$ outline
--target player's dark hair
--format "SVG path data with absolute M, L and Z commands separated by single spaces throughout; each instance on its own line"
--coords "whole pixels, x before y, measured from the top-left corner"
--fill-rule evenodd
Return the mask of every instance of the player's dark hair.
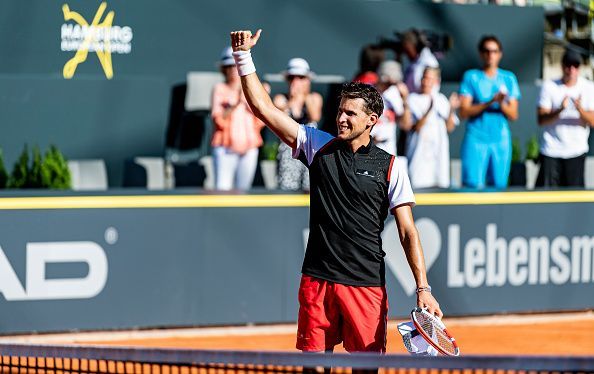
M 353 99 L 360 98 L 364 100 L 365 105 L 364 109 L 367 114 L 376 113 L 380 117 L 383 111 L 384 103 L 381 95 L 374 86 L 358 82 L 351 82 L 343 84 L 340 96 L 341 99 Z
M 492 41 L 490 42 L 495 42 L 498 46 L 499 50 L 501 51 L 503 50 L 502 45 L 499 39 L 494 35 L 483 35 L 480 40 L 478 44 L 478 49 L 481 53 L 483 51 L 487 42 Z

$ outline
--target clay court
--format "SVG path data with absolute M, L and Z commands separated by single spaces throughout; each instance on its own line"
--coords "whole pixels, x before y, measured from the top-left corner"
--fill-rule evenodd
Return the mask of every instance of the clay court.
M 585 355 L 590 356 L 594 355 L 594 311 L 533 315 L 511 315 L 444 319 L 452 335 L 457 339 L 462 354 L 510 354 L 533 355 Z M 53 344 L 70 344 L 186 348 L 204 349 L 294 351 L 296 325 L 273 325 L 271 326 L 245 326 L 133 331 L 59 334 L 10 337 L 3 337 L 0 341 Z M 389 321 L 388 353 L 406 353 L 399 335 L 396 330 L 396 324 L 401 321 Z M 339 346 L 337 352 L 344 351 Z

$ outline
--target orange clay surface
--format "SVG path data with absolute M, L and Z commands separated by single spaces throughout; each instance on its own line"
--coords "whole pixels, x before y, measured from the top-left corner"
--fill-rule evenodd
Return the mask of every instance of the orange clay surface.
M 531 354 L 558 355 L 587 355 L 594 356 L 594 314 L 590 312 L 564 314 L 523 316 L 504 316 L 444 319 L 448 329 L 458 342 L 462 354 Z M 108 332 L 100 335 L 86 334 L 83 338 L 76 335 L 63 335 L 63 340 L 55 337 L 51 342 L 120 346 L 165 347 L 207 349 L 252 350 L 295 351 L 295 327 L 291 325 L 265 327 L 264 326 L 248 327 L 166 330 L 157 330 L 153 333 L 138 331 L 110 338 Z M 391 321 L 389 325 L 388 346 L 388 353 L 406 353 L 399 335 L 396 330 L 396 321 Z M 343 352 L 342 347 L 337 347 L 336 352 Z

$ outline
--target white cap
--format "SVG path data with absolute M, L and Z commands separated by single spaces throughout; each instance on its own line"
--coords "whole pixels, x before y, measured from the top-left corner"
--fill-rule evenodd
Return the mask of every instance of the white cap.
M 235 61 L 232 54 L 233 51 L 231 46 L 227 47 L 222 51 L 220 60 L 219 65 L 222 67 L 235 65 Z
M 284 73 L 287 77 L 292 75 L 297 76 L 304 76 L 311 77 L 313 74 L 310 69 L 310 67 L 308 63 L 305 59 L 301 58 L 291 58 L 288 63 L 286 71 Z
M 393 83 L 401 82 L 403 77 L 402 71 L 401 64 L 396 61 L 392 60 L 386 60 L 379 65 L 377 73 L 379 77 L 380 81 L 384 82 Z

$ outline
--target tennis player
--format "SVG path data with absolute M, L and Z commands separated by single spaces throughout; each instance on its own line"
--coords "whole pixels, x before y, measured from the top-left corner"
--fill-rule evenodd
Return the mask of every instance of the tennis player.
M 384 105 L 380 93 L 372 86 L 361 83 L 348 83 L 343 86 L 340 103 L 336 119 L 338 135 L 334 137 L 328 133 L 297 123 L 281 110 L 277 109 L 258 78 L 250 52 L 262 34 L 260 29 L 254 36 L 250 31 L 231 31 L 233 53 L 246 98 L 254 114 L 259 118 L 284 142 L 292 148 L 294 157 L 304 154 L 310 174 L 310 233 L 303 266 L 300 286 L 297 348 L 303 351 L 315 352 L 330 351 L 341 342 L 347 351 L 385 352 L 388 303 L 385 287 L 385 265 L 381 234 L 389 211 L 394 215 L 403 247 L 417 285 L 417 305 L 440 317 L 442 313 L 427 281 L 423 252 L 411 210 L 415 203 L 405 165 L 397 161 L 393 156 L 372 144 L 370 132 L 382 113 Z

